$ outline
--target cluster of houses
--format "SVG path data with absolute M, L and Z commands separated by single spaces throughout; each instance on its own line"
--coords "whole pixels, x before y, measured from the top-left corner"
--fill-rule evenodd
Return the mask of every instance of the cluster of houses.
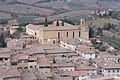
M 61 21 L 59 21 L 60 25 L 59 26 L 55 26 L 55 21 L 52 25 L 46 26 L 38 26 L 30 24 L 26 26 L 27 30 L 26 29 L 26 34 L 21 36 L 21 39 L 11 39 L 7 41 L 7 47 L 5 48 L 0 48 L 0 80 L 120 80 L 120 55 L 117 56 L 109 54 L 108 52 L 102 52 L 97 49 L 94 48 L 94 46 L 88 37 L 89 33 L 88 29 L 86 29 L 85 25 L 84 20 L 81 20 L 81 25 L 79 26 L 74 26 L 67 23 L 64 23 L 64 27 L 62 24 L 61 26 Z
M 20 39 L 13 39 L 9 41 L 6 48 L 1 48 L 0 51 L 0 68 L 2 72 L 1 74 L 0 72 L 0 79 L 3 80 L 96 80 L 115 79 L 115 78 L 119 80 L 120 72 L 120 55 L 117 56 L 109 54 L 108 52 L 101 52 L 93 47 L 91 41 L 82 40 L 78 40 L 77 39 L 78 43 L 77 45 L 75 40 L 76 48 L 75 49 L 75 50 L 71 48 L 71 45 L 74 46 L 75 46 L 74 44 L 72 45 L 72 44 L 67 46 L 66 43 L 68 43 L 68 39 L 67 42 L 66 41 L 65 46 L 51 45 L 41 45 L 37 43 L 29 44 L 25 46 L 24 47 L 25 41 L 26 40 Z M 14 45 L 9 45 L 12 44 Z

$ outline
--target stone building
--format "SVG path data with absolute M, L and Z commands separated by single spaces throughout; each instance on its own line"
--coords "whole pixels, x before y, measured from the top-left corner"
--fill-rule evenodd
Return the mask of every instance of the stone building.
M 30 24 L 26 26 L 26 32 L 28 35 L 32 35 L 36 37 L 36 39 L 40 40 L 39 41 L 39 43 L 44 44 L 55 44 L 53 45 L 59 44 L 60 40 L 65 39 L 72 39 L 76 38 L 89 39 L 89 31 L 86 27 L 85 22 L 85 20 L 81 19 L 81 24 L 79 25 L 73 25 L 60 21 L 54 21 L 52 25 L 45 26 L 43 25 L 36 25 Z M 60 25 L 57 25 L 58 24 Z

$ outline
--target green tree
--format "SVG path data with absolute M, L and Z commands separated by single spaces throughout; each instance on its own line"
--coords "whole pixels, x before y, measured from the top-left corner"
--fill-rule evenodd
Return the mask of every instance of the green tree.
M 48 21 L 46 17 L 45 19 L 44 26 L 47 27 L 48 25 Z
M 62 26 L 64 26 L 64 21 L 62 21 Z
M 59 20 L 57 20 L 56 26 L 59 26 Z
M 3 26 L 4 26 L 9 23 L 8 22 L 7 20 L 0 20 L 0 24 Z
M 24 31 L 23 30 L 23 29 L 24 28 L 20 27 L 16 29 L 20 32 Z
M 91 38 L 95 37 L 95 29 L 94 31 L 93 27 L 89 26 L 89 37 Z
M 67 19 L 65 19 L 61 20 L 69 24 L 74 25 L 75 25 L 72 21 Z
M 0 46 L 2 47 L 6 47 L 6 45 L 3 34 L 1 34 L 0 39 Z
M 102 33 L 102 29 L 99 27 L 97 30 L 97 35 L 100 35 L 101 37 Z
M 115 40 L 116 36 L 114 35 L 113 34 L 112 39 Z
M 11 17 L 16 18 L 18 18 L 18 15 L 15 13 L 11 13 Z

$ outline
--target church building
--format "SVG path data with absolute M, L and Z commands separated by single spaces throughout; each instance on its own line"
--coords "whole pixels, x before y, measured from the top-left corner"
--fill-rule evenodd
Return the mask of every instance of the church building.
M 54 24 L 48 25 L 36 25 L 30 24 L 26 26 L 26 32 L 29 36 L 30 35 L 37 37 L 34 39 L 38 39 L 39 43 L 42 44 L 51 44 L 55 45 L 59 44 L 60 40 L 65 39 L 69 39 L 78 38 L 87 39 L 85 40 L 89 39 L 89 30 L 86 26 L 85 21 L 86 20 L 82 19 L 81 18 L 80 25 L 73 25 L 66 23 L 62 21 L 57 20 L 52 23 Z

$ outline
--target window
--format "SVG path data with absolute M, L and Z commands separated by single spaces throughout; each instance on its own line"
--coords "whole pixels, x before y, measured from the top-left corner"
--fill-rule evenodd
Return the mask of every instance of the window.
M 22 67 L 18 67 L 18 69 L 22 69 Z
M 20 61 L 19 59 L 18 63 L 22 63 L 21 59 Z
M 11 63 L 12 66 L 13 64 L 13 66 L 18 64 L 16 63 Z
M 74 31 L 73 33 L 73 39 L 74 37 Z
M 24 69 L 27 69 L 27 67 L 24 67 Z
M 31 69 L 33 66 L 30 66 Z
M 68 31 L 66 35 L 68 38 Z
M 95 58 L 97 58 L 97 55 L 95 55 Z
M 119 72 L 119 70 L 116 71 Z
M 113 74 L 115 72 L 113 69 Z
M 89 75 L 89 73 L 86 74 Z
M 30 60 L 27 62 L 34 62 L 34 60 Z
M 38 67 L 41 68 L 45 68 L 43 67 Z
M 36 36 L 36 33 L 35 34 Z
M 60 39 L 60 32 L 58 32 L 58 39 Z
M 24 63 L 28 63 L 27 59 L 26 61 L 25 59 Z
M 110 72 L 110 70 L 107 71 Z
M 0 58 L 0 61 L 4 60 L 2 59 L 4 58 Z
M 47 68 L 51 68 L 49 67 L 44 67 Z
M 79 30 L 79 38 L 81 34 Z
M 53 44 L 55 44 L 55 40 L 53 40 Z

